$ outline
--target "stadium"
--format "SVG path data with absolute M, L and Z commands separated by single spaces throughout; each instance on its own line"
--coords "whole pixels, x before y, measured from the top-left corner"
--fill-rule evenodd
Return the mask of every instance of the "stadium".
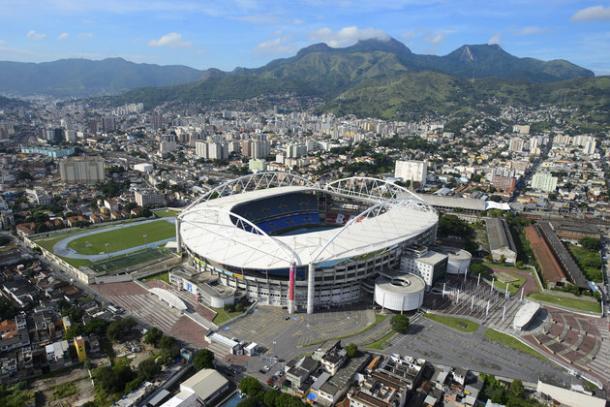
M 390 182 L 366 177 L 346 178 L 321 185 L 292 174 L 263 172 L 229 181 L 209 191 L 186 208 L 176 219 L 177 248 L 186 252 L 195 267 L 218 276 L 222 284 L 235 288 L 261 303 L 287 307 L 289 311 L 304 310 L 311 314 L 316 309 L 345 305 L 361 301 L 365 293 L 363 287 L 373 282 L 381 273 L 398 269 L 403 248 L 412 244 L 429 244 L 435 241 L 438 219 L 436 212 L 408 190 Z

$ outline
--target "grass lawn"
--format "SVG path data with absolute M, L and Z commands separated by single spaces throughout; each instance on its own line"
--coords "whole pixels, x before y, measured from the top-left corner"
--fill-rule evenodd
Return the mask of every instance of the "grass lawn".
M 382 350 L 387 346 L 389 341 L 389 340 L 397 333 L 391 330 L 390 331 L 385 334 L 385 335 L 373 342 L 369 344 L 365 345 L 365 347 L 378 350 Z
M 160 218 L 167 217 L 173 217 L 177 216 L 180 212 L 175 210 L 167 209 L 160 209 L 156 210 L 153 210 L 153 213 L 158 217 L 162 217 Z
M 528 296 L 529 299 L 544 302 L 553 305 L 557 305 L 562 307 L 580 311 L 595 313 L 601 313 L 601 307 L 598 301 L 591 297 L 577 297 L 567 293 L 559 293 L 555 294 L 543 293 L 533 293 Z
M 603 278 L 601 269 L 602 261 L 600 252 L 587 249 L 584 247 L 569 244 L 567 246 L 569 250 L 574 257 L 579 267 L 581 268 L 587 279 L 597 282 L 601 282 Z
M 55 387 L 53 391 L 53 398 L 54 400 L 58 400 L 74 395 L 79 391 L 74 383 L 65 383 Z
M 71 241 L 68 246 L 80 254 L 91 255 L 103 253 L 110 253 L 121 250 L 170 238 L 175 235 L 175 228 L 174 224 L 163 220 L 135 225 L 115 230 L 105 232 L 103 231 Z
M 169 255 L 161 249 L 143 249 L 145 250 L 138 251 L 123 255 L 112 257 L 112 258 L 96 262 L 92 265 L 92 269 L 98 273 L 102 273 L 103 272 L 108 273 L 127 268 L 140 264 L 154 261 L 155 260 L 160 260 Z
M 502 345 L 528 354 L 537 358 L 541 360 L 547 360 L 543 355 L 532 348 L 528 346 L 522 342 L 511 336 L 495 330 L 488 327 L 485 332 L 485 338 L 490 341 L 498 343 Z
M 169 284 L 169 272 L 162 272 L 162 273 L 151 275 L 143 278 L 142 281 L 146 281 L 159 280 Z
M 68 237 L 78 234 L 86 232 L 86 229 L 74 229 L 64 233 L 59 233 L 55 234 L 51 237 L 39 239 L 34 240 L 34 242 L 49 251 L 53 253 L 53 248 L 56 243 Z
M 233 311 L 235 312 L 229 312 L 224 309 L 224 308 L 211 308 L 217 313 L 212 322 L 217 325 L 220 325 L 229 320 L 241 314 L 241 312 Z
M 368 331 L 376 326 L 385 320 L 389 315 L 375 314 L 375 321 L 358 332 L 352 333 L 345 335 L 332 338 L 328 338 L 320 340 L 303 345 L 303 347 L 308 346 L 320 345 L 330 340 L 340 340 L 354 336 L 362 334 Z
M 510 275 L 513 281 L 503 281 L 499 278 L 495 280 L 494 286 L 497 290 L 501 292 L 505 292 L 507 285 L 508 287 L 508 292 L 512 295 L 516 294 L 520 289 L 525 282 L 525 279 L 517 276 Z M 505 272 L 501 274 L 506 274 Z
M 467 333 L 471 333 L 475 332 L 479 328 L 479 324 L 470 320 L 463 318 L 434 314 L 430 313 L 426 313 L 425 316 L 427 318 L 445 325 L 456 330 Z

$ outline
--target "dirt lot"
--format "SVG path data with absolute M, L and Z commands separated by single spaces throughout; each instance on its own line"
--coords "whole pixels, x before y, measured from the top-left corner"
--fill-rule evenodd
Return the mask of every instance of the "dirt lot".
M 561 267 L 544 239 L 538 232 L 534 226 L 529 226 L 525 228 L 525 235 L 529 242 L 535 257 L 541 268 L 543 279 L 547 282 L 555 283 L 564 280 L 566 277 Z

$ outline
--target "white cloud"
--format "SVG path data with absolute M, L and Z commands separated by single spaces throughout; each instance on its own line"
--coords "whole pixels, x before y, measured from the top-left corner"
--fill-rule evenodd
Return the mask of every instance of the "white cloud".
M 445 32 L 437 32 L 427 37 L 427 41 L 432 44 L 435 45 L 437 45 L 444 41 L 446 35 Z
M 411 31 L 407 31 L 402 34 L 402 39 L 407 42 L 411 41 L 413 39 L 417 36 L 417 32 L 412 30 Z
M 86 39 L 93 38 L 94 34 L 89 32 L 83 32 L 78 34 L 78 38 L 82 39 Z
M 331 47 L 344 47 L 355 43 L 360 40 L 373 39 L 387 40 L 390 38 L 386 33 L 381 30 L 370 28 L 359 28 L 356 26 L 351 26 L 347 27 L 344 27 L 337 31 L 332 31 L 330 28 L 326 27 L 319 29 L 310 34 L 313 40 L 324 42 Z
M 31 30 L 26 34 L 26 37 L 31 40 L 37 41 L 42 40 L 46 38 L 46 34 L 35 32 L 37 31 Z
M 593 6 L 582 9 L 578 11 L 571 17 L 572 21 L 610 21 L 610 7 L 598 6 Z
M 498 32 L 490 37 L 487 43 L 489 44 L 487 45 L 499 45 L 501 42 L 501 36 Z
M 160 47 L 183 48 L 191 47 L 191 43 L 183 40 L 181 33 L 171 32 L 161 36 L 159 39 L 154 39 L 149 41 L 148 45 L 152 47 Z
M 272 55 L 276 54 L 284 54 L 296 51 L 296 45 L 290 42 L 289 38 L 285 36 L 280 36 L 260 43 L 255 47 L 255 52 L 263 54 L 268 54 Z
M 546 31 L 544 28 L 536 26 L 526 26 L 517 31 L 517 34 L 522 36 L 535 35 L 543 33 Z
M 63 32 L 59 34 L 57 38 L 59 40 L 67 40 L 69 38 L 69 34 L 67 32 Z

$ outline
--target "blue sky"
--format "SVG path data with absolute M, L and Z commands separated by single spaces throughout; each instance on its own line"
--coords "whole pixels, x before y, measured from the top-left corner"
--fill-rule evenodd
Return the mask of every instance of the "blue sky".
M 276 58 L 290 56 L 303 47 L 316 42 L 326 42 L 333 46 L 347 46 L 363 38 L 391 36 L 403 42 L 416 53 L 445 54 L 464 44 L 499 43 L 505 50 L 518 56 L 528 56 L 544 59 L 564 58 L 590 69 L 599 74 L 610 74 L 610 1 L 544 0 L 464 1 L 446 0 L 431 1 L 421 0 L 288 0 L 280 1 L 258 0 L 235 0 L 215 1 L 191 0 L 0 0 L 0 59 L 37 62 L 72 57 L 97 59 L 119 56 L 132 61 L 162 64 L 182 64 L 198 68 L 215 67 L 229 71 L 237 66 L 256 67 Z

